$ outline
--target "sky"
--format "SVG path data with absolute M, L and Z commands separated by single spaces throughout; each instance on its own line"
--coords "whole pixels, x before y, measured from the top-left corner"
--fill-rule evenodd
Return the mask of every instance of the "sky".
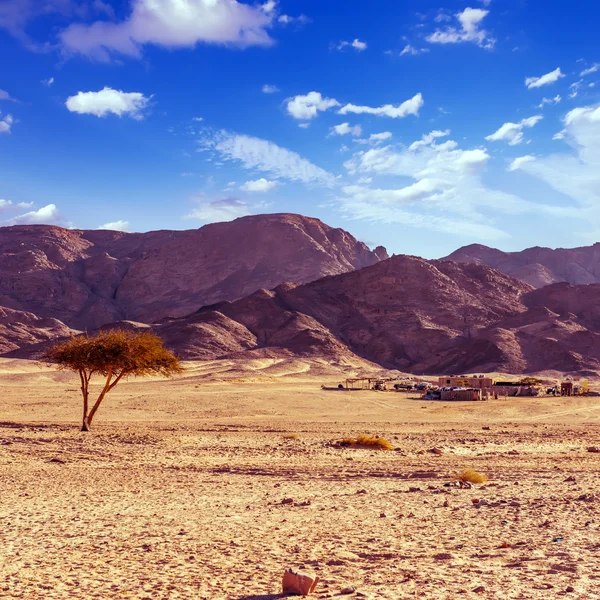
M 0 0 L 0 225 L 47 223 L 83 229 L 138 231 L 194 228 L 251 214 L 289 212 L 311 216 L 347 230 L 372 247 L 383 244 L 391 252 L 437 258 L 474 242 L 514 252 L 530 246 L 573 247 L 600 242 L 600 7 L 595 0 L 577 0 L 571 7 L 555 0 L 268 0 L 254 3 L 231 0 Z

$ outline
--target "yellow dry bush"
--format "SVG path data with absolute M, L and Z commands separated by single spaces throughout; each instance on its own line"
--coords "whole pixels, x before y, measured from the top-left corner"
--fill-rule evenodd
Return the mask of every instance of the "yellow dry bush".
M 488 480 L 487 476 L 473 469 L 465 469 L 458 473 L 454 475 L 453 480 L 457 481 L 481 484 L 487 482 Z
M 386 450 L 393 450 L 393 446 L 386 438 L 362 434 L 354 438 L 344 438 L 338 442 L 338 446 L 349 447 L 356 447 Z
M 288 433 L 283 435 L 283 439 L 286 440 L 298 440 L 300 439 L 300 435 L 296 433 Z

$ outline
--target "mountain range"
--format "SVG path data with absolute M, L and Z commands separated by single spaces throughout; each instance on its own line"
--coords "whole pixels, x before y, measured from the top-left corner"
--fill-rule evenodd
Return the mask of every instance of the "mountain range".
M 491 371 L 525 373 L 552 370 L 589 374 L 600 371 L 600 283 L 584 279 L 600 272 L 600 245 L 570 250 L 529 249 L 520 253 L 505 253 L 482 246 L 468 246 L 439 261 L 401 255 L 390 257 L 382 246 L 372 251 L 348 233 L 300 215 L 281 214 L 246 217 L 189 231 L 162 231 L 139 234 L 104 231 L 67 230 L 48 226 L 19 226 L 0 229 L 0 355 L 36 358 L 50 341 L 82 331 L 116 327 L 153 330 L 184 359 L 301 356 L 325 359 L 335 365 L 360 357 L 387 368 L 416 373 Z

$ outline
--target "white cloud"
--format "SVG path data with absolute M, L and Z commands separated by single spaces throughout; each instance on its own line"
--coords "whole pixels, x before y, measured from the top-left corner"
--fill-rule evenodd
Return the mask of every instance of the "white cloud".
M 310 123 L 308 122 L 304 122 L 306 123 L 301 123 L 297 126 L 304 129 L 306 129 L 310 127 Z
M 385 141 L 391 138 L 392 137 L 392 133 L 388 131 L 372 134 L 369 137 L 369 142 L 374 143 Z
M 525 80 L 525 84 L 528 89 L 532 89 L 537 88 L 554 83 L 565 76 L 561 71 L 560 66 L 556 69 L 539 77 L 527 77 Z
M 124 220 L 117 220 L 119 221 L 109 222 L 104 224 L 98 227 L 98 230 L 108 230 L 126 232 L 129 228 L 129 222 Z
M 600 63 L 595 63 L 590 67 L 586 69 L 585 69 L 580 73 L 580 77 L 584 77 L 590 74 L 597 73 L 600 68 Z
M 493 48 L 495 41 L 486 30 L 480 28 L 481 23 L 485 17 L 489 14 L 489 10 L 477 9 L 468 7 L 454 16 L 459 20 L 460 27 L 449 27 L 443 30 L 438 29 L 433 33 L 426 37 L 426 40 L 431 43 L 448 44 L 470 42 L 476 43 L 480 47 L 488 49 Z
M 577 97 L 579 93 L 579 91 L 584 82 L 582 78 L 580 81 L 574 82 L 569 85 L 569 88 L 572 90 L 568 97 L 571 99 L 573 99 Z
M 366 50 L 368 46 L 366 42 L 360 41 L 359 39 L 355 39 L 351 42 L 345 41 L 340 42 L 338 46 L 336 47 L 338 50 L 342 50 L 348 47 L 352 47 L 359 52 Z
M 187 219 L 197 219 L 203 222 L 219 222 L 230 221 L 240 217 L 246 216 L 251 214 L 249 205 L 241 199 L 234 197 L 219 199 L 208 203 L 202 202 L 187 215 L 182 218 Z
M 270 84 L 266 84 L 262 86 L 262 92 L 266 94 L 271 94 L 279 92 L 281 90 L 275 85 Z
M 305 95 L 298 95 L 288 100 L 287 105 L 287 110 L 290 115 L 297 119 L 308 120 L 315 118 L 320 111 L 325 111 L 340 104 L 337 100 L 330 98 L 325 98 L 318 92 L 312 91 Z
M 561 96 L 557 94 L 554 98 L 549 98 L 543 97 L 541 103 L 536 107 L 542 109 L 543 109 L 546 104 L 554 104 L 554 105 L 558 104 L 562 101 L 562 97 Z
M 402 118 L 408 115 L 418 115 L 420 109 L 424 104 L 422 94 L 418 93 L 412 98 L 397 106 L 389 104 L 379 107 L 359 106 L 352 104 L 347 104 L 340 109 L 337 113 L 344 115 L 349 113 L 358 114 L 370 114 L 378 116 L 386 116 L 392 118 Z
M 497 131 L 490 135 L 486 136 L 485 140 L 492 141 L 506 141 L 510 146 L 518 145 L 523 142 L 524 137 L 523 128 L 531 128 L 537 124 L 543 118 L 540 114 L 535 116 L 523 119 L 518 123 L 506 122 Z
M 448 129 L 443 131 L 439 130 L 434 130 L 428 134 L 424 134 L 420 140 L 414 142 L 409 146 L 409 150 L 416 150 L 421 147 L 431 145 L 436 139 L 448 136 L 450 135 L 451 131 Z
M 280 182 L 276 181 L 271 181 L 264 178 L 260 178 L 260 179 L 252 181 L 252 180 L 246 182 L 240 186 L 240 189 L 247 192 L 255 192 L 264 193 L 269 192 L 277 188 Z
M 51 77 L 47 79 L 41 81 L 42 84 L 48 87 L 52 86 L 55 81 L 54 77 Z
M 215 150 L 223 160 L 240 161 L 245 168 L 256 170 L 269 174 L 274 177 L 310 184 L 324 185 L 330 187 L 335 184 L 335 177 L 330 173 L 312 163 L 295 152 L 286 149 L 266 140 L 250 136 L 233 134 L 223 131 L 212 138 L 204 141 L 204 146 Z
M 416 48 L 409 44 L 407 44 L 400 53 L 400 56 L 409 55 L 416 55 L 429 52 L 429 48 Z
M 269 13 L 273 13 L 277 6 L 277 4 L 276 0 L 268 0 L 268 1 L 261 5 L 261 8 L 264 12 Z
M 150 44 L 173 48 L 193 47 L 199 43 L 230 45 L 241 47 L 271 45 L 272 41 L 267 31 L 273 22 L 274 14 L 265 11 L 259 6 L 253 6 L 233 0 L 132 0 L 132 11 L 124 21 L 97 21 L 91 24 L 74 23 L 59 34 L 63 50 L 67 54 L 83 54 L 99 60 L 109 60 L 112 53 L 140 57 L 143 45 Z
M 574 108 L 563 119 L 564 129 L 562 138 L 570 148 L 570 152 L 552 154 L 521 165 L 520 169 L 538 179 L 562 195 L 570 199 L 571 203 L 568 207 L 570 216 L 584 220 L 590 241 L 597 241 L 600 236 L 600 105 Z
M 331 129 L 331 135 L 346 135 L 350 134 L 356 136 L 360 136 L 362 133 L 362 129 L 360 125 L 357 125 L 352 127 L 346 122 L 339 125 L 333 126 Z
M 565 134 L 565 130 L 563 130 L 553 135 L 552 139 L 555 140 L 561 140 L 565 139 L 566 135 Z
M 564 208 L 530 202 L 512 194 L 489 188 L 483 183 L 482 176 L 491 157 L 484 148 L 465 150 L 459 148 L 457 142 L 450 139 L 438 144 L 439 139 L 446 136 L 448 132 L 431 132 L 408 146 L 385 146 L 355 153 L 345 164 L 350 174 L 377 175 L 400 178 L 399 185 L 382 189 L 359 184 L 342 188 L 344 195 L 339 198 L 343 211 L 354 218 L 386 222 L 392 222 L 485 240 L 495 240 L 508 237 L 507 233 L 495 223 L 491 211 L 512 215 L 544 213 L 553 216 L 563 216 L 568 213 Z
M 124 115 L 128 115 L 137 120 L 144 118 L 142 112 L 148 105 L 150 98 L 146 97 L 141 93 L 137 92 L 127 93 L 107 87 L 98 92 L 80 92 L 74 96 L 69 97 L 65 104 L 69 111 L 81 114 L 90 114 L 98 117 L 102 117 L 110 113 L 120 116 Z
M 520 169 L 524 165 L 529 162 L 536 160 L 536 157 L 531 155 L 528 155 L 516 158 L 511 162 L 511 163 L 507 169 L 507 171 L 511 172 Z
M 12 207 L 13 205 L 12 201 L 4 199 L 0 199 L 0 212 L 3 212 Z
M 192 121 L 196 122 L 200 122 L 204 121 L 204 118 L 202 117 L 194 117 L 193 116 Z
M 36 211 L 31 211 L 12 218 L 5 223 L 8 225 L 17 225 L 40 224 L 54 224 L 60 221 L 60 214 L 55 204 L 50 204 L 43 207 Z
M 0 115 L 0 134 L 6 133 L 9 134 L 11 133 L 11 128 L 14 123 L 14 118 L 9 114 L 3 116 Z
M 8 101 L 17 102 L 19 102 L 13 98 L 8 92 L 2 89 L 0 89 L 0 101 L 4 100 Z
M 281 24 L 286 25 L 295 23 L 299 25 L 303 25 L 311 22 L 310 18 L 302 14 L 297 17 L 293 17 L 286 14 L 283 14 L 278 17 L 277 21 Z

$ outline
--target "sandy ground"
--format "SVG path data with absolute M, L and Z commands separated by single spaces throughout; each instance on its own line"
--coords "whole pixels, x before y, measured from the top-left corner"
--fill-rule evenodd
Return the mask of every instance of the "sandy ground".
M 320 384 L 338 381 L 327 365 L 266 361 L 253 364 L 197 363 L 175 381 L 131 381 L 118 386 L 100 409 L 92 433 L 79 432 L 80 399 L 75 376 L 23 361 L 0 361 L 0 598 L 204 599 L 265 600 L 276 597 L 285 567 L 300 567 L 321 577 L 316 598 L 334 597 L 349 586 L 357 591 L 347 596 L 377 599 L 425 598 L 429 599 L 482 598 L 499 599 L 600 598 L 600 485 L 598 477 L 600 454 L 586 451 L 589 446 L 600 446 L 600 398 L 509 399 L 477 403 L 428 402 L 393 392 L 322 392 Z M 333 447 L 331 441 L 361 433 L 386 436 L 397 449 L 387 452 Z M 465 490 L 447 486 L 454 472 L 470 466 L 488 475 L 490 483 Z

